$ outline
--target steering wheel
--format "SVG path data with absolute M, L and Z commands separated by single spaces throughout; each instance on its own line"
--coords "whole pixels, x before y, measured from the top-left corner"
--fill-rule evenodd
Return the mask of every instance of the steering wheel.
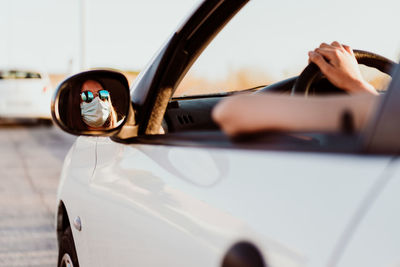
M 317 83 L 322 83 L 323 86 L 318 86 L 319 93 L 345 93 L 345 91 L 338 88 L 333 85 L 325 78 L 317 65 L 311 62 L 302 72 L 298 77 L 292 88 L 292 94 L 303 94 L 307 96 L 310 92 L 310 88 Z M 377 54 L 371 52 L 360 50 L 353 50 L 355 56 L 359 64 L 363 64 L 367 66 L 375 68 L 389 75 L 391 75 L 392 68 L 398 64 L 389 59 Z

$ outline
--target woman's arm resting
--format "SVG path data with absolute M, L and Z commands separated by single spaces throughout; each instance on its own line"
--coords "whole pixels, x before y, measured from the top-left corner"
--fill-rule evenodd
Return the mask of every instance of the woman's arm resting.
M 342 123 L 342 119 L 344 112 L 348 112 L 353 116 L 354 128 L 359 131 L 366 123 L 378 102 L 379 96 L 367 94 L 362 94 L 347 96 L 317 97 L 306 98 L 298 96 L 286 96 L 270 94 L 263 95 L 240 95 L 227 98 L 220 102 L 214 109 L 212 113 L 213 118 L 227 134 L 233 136 L 241 134 L 270 130 L 295 131 L 312 131 L 333 132 L 341 130 Z

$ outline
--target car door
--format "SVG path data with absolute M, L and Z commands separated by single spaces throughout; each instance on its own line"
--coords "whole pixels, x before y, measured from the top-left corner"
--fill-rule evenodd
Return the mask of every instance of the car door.
M 93 202 L 89 202 L 84 223 L 91 260 L 98 266 L 109 266 L 118 262 L 119 266 L 129 266 L 136 264 L 143 266 L 218 266 L 230 247 L 241 240 L 246 240 L 257 246 L 273 267 L 288 261 L 297 266 L 305 264 L 305 258 L 309 259 L 309 266 L 320 266 L 327 263 L 341 236 L 345 234 L 368 194 L 385 173 L 391 157 L 362 157 L 351 155 L 238 150 L 204 147 L 171 146 L 140 144 L 129 145 L 116 143 L 107 138 L 99 138 L 97 145 L 97 166 L 89 184 L 89 193 Z
M 398 212 L 400 203 L 399 199 L 400 183 L 399 160 L 395 159 L 390 167 L 390 174 L 383 179 L 379 185 L 380 193 L 371 195 L 370 203 L 370 207 L 358 221 L 357 229 L 348 237 L 349 243 L 345 249 L 337 252 L 343 256 L 334 260 L 339 267 L 352 266 L 396 266 L 400 264 L 400 257 L 398 251 L 400 244 L 400 233 L 398 227 L 400 223 L 400 216 Z

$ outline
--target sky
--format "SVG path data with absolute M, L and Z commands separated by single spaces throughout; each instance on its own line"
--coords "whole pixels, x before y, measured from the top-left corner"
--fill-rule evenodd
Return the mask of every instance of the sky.
M 106 67 L 124 70 L 141 70 L 176 28 L 200 1 L 196 0 L 112 0 L 0 0 L 0 23 L 3 35 L 0 41 L 0 67 L 9 66 L 23 66 L 43 69 L 49 72 L 70 73 L 76 72 L 82 68 Z M 400 0 L 352 0 L 338 0 L 334 1 L 322 0 L 283 0 L 277 1 L 253 0 L 235 18 L 207 49 L 205 55 L 200 57 L 198 71 L 210 76 L 217 76 L 226 69 L 231 70 L 243 64 L 250 67 L 254 66 L 280 77 L 287 73 L 295 72 L 307 63 L 307 52 L 323 42 L 338 40 L 357 48 L 374 51 L 396 60 L 399 54 L 400 38 L 393 33 L 392 26 L 400 23 L 397 18 L 400 8 Z M 83 65 L 81 55 L 82 39 L 85 45 Z M 82 28 L 86 34 L 81 38 Z

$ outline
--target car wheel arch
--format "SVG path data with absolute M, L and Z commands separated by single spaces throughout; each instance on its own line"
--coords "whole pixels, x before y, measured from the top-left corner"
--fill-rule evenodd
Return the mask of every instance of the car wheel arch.
M 268 266 L 265 261 L 259 249 L 255 245 L 250 242 L 246 241 L 241 241 L 232 245 L 225 254 L 221 266 L 224 267 L 266 267 Z
M 63 201 L 60 201 L 57 212 L 57 239 L 59 243 L 64 232 L 70 225 L 69 219 L 68 215 L 67 210 Z

